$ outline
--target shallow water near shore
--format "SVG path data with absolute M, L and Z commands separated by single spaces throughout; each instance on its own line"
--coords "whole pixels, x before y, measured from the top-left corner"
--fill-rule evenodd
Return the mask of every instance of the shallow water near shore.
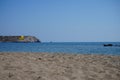
M 0 52 L 41 52 L 56 53 L 71 53 L 80 54 L 78 53 L 83 54 L 105 54 L 109 55 L 107 54 L 114 55 L 120 55 L 120 47 L 116 46 L 106 47 L 103 46 L 103 44 L 110 44 L 108 43 L 115 45 L 120 45 L 120 42 L 55 42 L 49 43 L 51 42 L 44 42 L 42 43 L 0 43 Z

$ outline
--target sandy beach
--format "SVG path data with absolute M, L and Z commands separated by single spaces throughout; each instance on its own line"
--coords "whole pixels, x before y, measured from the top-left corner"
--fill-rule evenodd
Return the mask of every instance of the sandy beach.
M 13 53 L 4 52 L 0 52 L 0 80 L 120 80 L 120 56 L 96 55 L 84 54 L 86 55 L 80 54 L 60 54 L 42 53 L 19 53 L 11 52 Z

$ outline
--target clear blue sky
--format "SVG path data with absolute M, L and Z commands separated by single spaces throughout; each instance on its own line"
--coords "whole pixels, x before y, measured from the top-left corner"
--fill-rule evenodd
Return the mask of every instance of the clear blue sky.
M 120 41 L 120 0 L 0 0 L 0 35 L 32 35 L 38 37 L 41 41 L 46 42 L 52 41 L 61 42 L 84 42 L 89 41 L 87 42 L 96 41 Z

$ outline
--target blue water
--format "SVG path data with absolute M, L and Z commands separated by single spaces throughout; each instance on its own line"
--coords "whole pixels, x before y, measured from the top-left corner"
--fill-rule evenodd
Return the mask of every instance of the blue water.
M 104 47 L 103 44 L 107 44 L 112 43 L 114 45 L 120 45 L 120 42 L 55 42 L 51 43 L 46 42 L 42 43 L 0 43 L 0 52 L 42 52 L 57 53 L 73 53 L 77 54 L 75 53 L 80 54 L 107 54 L 116 55 L 120 55 L 120 47 L 116 46 L 108 47 Z

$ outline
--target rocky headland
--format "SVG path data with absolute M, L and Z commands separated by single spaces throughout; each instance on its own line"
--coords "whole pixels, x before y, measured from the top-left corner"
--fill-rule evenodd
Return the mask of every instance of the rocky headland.
M 42 42 L 34 36 L 0 36 L 0 42 Z

